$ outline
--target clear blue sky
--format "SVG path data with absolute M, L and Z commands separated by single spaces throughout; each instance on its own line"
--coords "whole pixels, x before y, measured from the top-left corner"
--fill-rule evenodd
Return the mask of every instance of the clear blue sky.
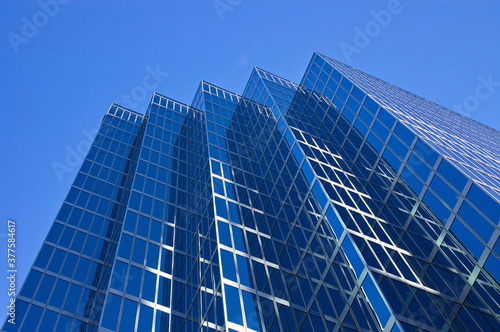
M 17 220 L 18 289 L 24 280 L 79 168 L 78 151 L 83 151 L 88 143 L 85 133 L 96 129 L 110 104 L 115 101 L 144 113 L 153 90 L 189 104 L 201 79 L 241 94 L 253 66 L 257 66 L 299 83 L 314 50 L 325 54 L 449 108 L 461 105 L 463 114 L 499 130 L 500 126 L 499 104 L 500 100 L 500 2 L 496 1 L 373 1 L 355 2 L 325 0 L 305 1 L 208 0 L 202 1 L 70 1 L 42 0 L 43 6 L 34 1 L 0 1 L 0 132 L 1 138 L 0 181 L 0 249 L 1 255 L 0 308 L 7 302 L 6 263 L 7 219 Z M 65 165 L 70 172 L 54 172 L 54 165 Z

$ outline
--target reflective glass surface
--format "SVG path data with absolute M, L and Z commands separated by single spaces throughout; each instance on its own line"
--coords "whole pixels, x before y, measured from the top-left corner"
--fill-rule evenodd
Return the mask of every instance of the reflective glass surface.
M 315 52 L 300 85 L 260 69 L 254 69 L 241 96 L 206 82 L 201 82 L 190 106 L 155 93 L 145 115 L 112 104 L 17 298 L 17 325 L 4 323 L 4 331 L 471 331 L 500 331 L 499 239 L 499 137 L 496 131 Z

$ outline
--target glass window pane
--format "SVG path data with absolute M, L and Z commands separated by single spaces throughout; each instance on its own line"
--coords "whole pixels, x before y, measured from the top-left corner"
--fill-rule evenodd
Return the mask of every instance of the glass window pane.
M 129 332 L 127 331 L 134 332 L 135 330 L 136 312 L 138 303 L 128 299 L 124 299 L 124 301 L 121 318 L 119 331 L 122 332 Z
M 52 330 L 55 326 L 56 321 L 58 317 L 58 314 L 52 311 L 48 310 L 46 310 L 41 323 L 39 327 L 39 331 L 48 331 Z
M 438 157 L 437 153 L 432 150 L 427 143 L 420 139 L 418 139 L 416 145 L 415 143 L 414 151 L 424 160 L 431 166 L 435 166 L 434 165 Z
M 43 310 L 42 308 L 35 305 L 31 305 L 31 306 L 28 313 L 27 314 L 29 318 L 25 320 L 22 327 L 22 331 L 35 331 L 40 320 Z
M 471 233 L 470 229 L 465 226 L 461 221 L 457 219 L 453 223 L 451 227 L 451 231 L 462 241 L 467 249 L 478 259 L 481 255 L 485 247 L 476 237 L 475 235 Z
M 140 311 L 139 320 L 138 324 L 137 329 L 138 332 L 151 332 L 152 330 L 153 314 L 154 309 L 150 307 L 142 304 L 140 306 Z
M 256 298 L 256 296 L 247 292 L 243 291 L 242 291 L 247 325 L 248 327 L 257 331 L 260 331 L 260 324 L 259 326 L 260 317 L 258 316 L 258 312 L 257 310 L 258 306 Z
M 218 197 L 215 198 L 216 202 L 216 207 L 217 215 L 223 218 L 228 219 L 228 215 L 226 205 L 226 201 Z
M 460 192 L 462 191 L 468 179 L 459 171 L 454 167 L 446 160 L 443 158 L 438 168 L 438 172 L 454 187 Z
M 142 278 L 142 272 L 143 270 L 134 266 L 130 266 L 130 270 L 128 275 L 127 276 L 127 288 L 126 293 L 137 297 L 139 296 L 140 289 Z
M 224 286 L 226 303 L 227 316 L 229 321 L 241 325 L 243 325 L 242 313 L 241 309 L 240 300 L 240 296 L 237 288 L 227 285 Z
M 142 298 L 148 301 L 153 302 L 155 301 L 156 287 L 156 275 L 148 271 L 145 271 L 144 278 L 143 288 L 142 293 Z
M 434 191 L 437 195 L 439 197 L 446 202 L 446 203 L 449 207 L 453 209 L 459 197 L 457 192 L 456 192 L 437 175 L 435 175 L 430 185 L 430 186 Z
M 77 306 L 79 302 L 80 296 L 82 292 L 82 287 L 79 286 L 71 283 L 69 292 L 64 305 L 64 310 L 68 311 L 69 312 L 75 312 Z
M 171 284 L 171 279 L 160 276 L 159 278 L 158 291 L 158 298 L 157 303 L 161 305 L 169 307 L 170 305 Z
M 39 301 L 43 303 L 46 303 L 48 299 L 53 286 L 55 282 L 56 278 L 53 277 L 45 274 L 41 284 L 35 297 L 35 300 Z
M 243 231 L 241 228 L 234 226 L 232 226 L 233 235 L 234 239 L 235 249 L 245 252 L 246 252 L 246 249 L 244 240 Z
M 220 243 L 227 246 L 231 247 L 232 246 L 231 241 L 230 228 L 229 224 L 226 223 L 219 220 L 218 222 L 219 238 Z
M 58 279 L 50 300 L 49 304 L 57 308 L 62 308 L 62 304 L 66 295 L 67 290 L 69 286 L 69 282 L 59 279 Z
M 493 199 L 486 194 L 474 183 L 468 192 L 467 197 L 475 207 L 476 207 L 483 213 L 494 223 L 498 223 L 500 214 L 500 204 L 496 203 Z
M 54 247 L 44 244 L 41 249 L 35 262 L 34 265 L 39 267 L 45 269 L 54 249 Z
M 24 285 L 21 290 L 20 295 L 22 295 L 28 298 L 32 298 L 40 280 L 43 274 L 39 272 L 34 270 L 31 270 Z
M 249 269 L 249 260 L 245 257 L 236 254 L 238 267 L 238 272 L 241 284 L 252 288 L 252 284 Z
M 467 201 L 464 201 L 460 209 L 458 214 L 474 231 L 477 234 L 482 238 L 484 242 L 488 243 L 488 242 L 494 231 L 495 227 L 486 220 L 483 216 L 479 214 L 477 210 L 472 207 Z
M 132 259 L 135 262 L 139 264 L 144 264 L 145 254 L 146 242 L 140 239 L 136 238 L 134 242 L 134 247 Z
M 224 277 L 237 283 L 235 266 L 234 260 L 234 257 L 232 253 L 226 250 L 221 250 L 221 255 L 223 274 Z
M 415 136 L 407 127 L 400 122 L 396 125 L 395 133 L 402 141 L 406 143 L 406 145 L 411 146 L 412 143 Z

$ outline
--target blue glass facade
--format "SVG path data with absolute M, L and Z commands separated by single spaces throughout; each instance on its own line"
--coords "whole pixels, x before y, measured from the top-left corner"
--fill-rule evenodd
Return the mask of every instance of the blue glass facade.
M 155 93 L 145 115 L 112 105 L 18 297 L 16 326 L 5 322 L 5 331 L 466 331 L 500 331 L 499 244 L 499 133 L 492 129 L 315 52 L 300 85 L 255 68 L 241 96 L 202 81 L 190 106 Z

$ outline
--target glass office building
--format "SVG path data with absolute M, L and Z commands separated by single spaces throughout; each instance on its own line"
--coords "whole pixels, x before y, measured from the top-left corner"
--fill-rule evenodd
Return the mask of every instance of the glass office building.
M 500 331 L 500 245 L 497 240 L 500 234 L 500 133 L 495 130 L 315 52 L 300 85 L 255 68 L 241 96 L 202 81 L 190 106 L 155 93 L 145 116 L 113 104 L 105 116 L 97 136 L 17 298 L 16 326 L 5 322 L 4 331 L 344 331 Z

